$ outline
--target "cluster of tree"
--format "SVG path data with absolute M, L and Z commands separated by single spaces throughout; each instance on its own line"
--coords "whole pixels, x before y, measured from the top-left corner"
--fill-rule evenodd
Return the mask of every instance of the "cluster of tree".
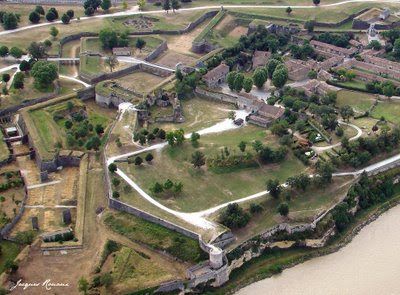
M 395 186 L 393 183 L 393 178 L 388 175 L 380 176 L 369 178 L 365 172 L 364 172 L 357 183 L 350 188 L 344 201 L 337 205 L 332 212 L 332 216 L 335 222 L 336 228 L 342 232 L 353 219 L 353 216 L 349 210 L 358 204 L 361 209 L 366 209 L 374 205 L 384 201 L 393 196 Z
M 24 51 L 17 47 L 13 47 L 10 49 L 6 46 L 1 46 L 0 49 L 0 57 L 4 57 L 8 55 L 9 54 L 15 58 L 21 58 L 24 53 Z
M 115 47 L 125 47 L 129 45 L 129 42 L 128 31 L 125 31 L 121 33 L 115 31 L 110 28 L 105 28 L 100 31 L 99 36 L 100 41 L 102 44 L 103 48 L 108 49 L 112 49 Z M 138 41 L 139 40 L 145 41 L 142 39 L 140 37 L 135 44 L 141 46 L 138 48 L 142 49 L 145 45 L 145 42 Z
M 271 79 L 273 85 L 278 88 L 282 88 L 288 80 L 288 71 L 285 65 L 278 59 L 270 58 L 265 67 L 261 68 L 262 67 L 257 68 L 253 75 L 253 79 L 254 83 L 258 88 L 262 88 L 265 82 L 269 79 Z
M 366 89 L 371 92 L 385 95 L 386 96 L 390 97 L 394 95 L 400 95 L 400 87 L 395 87 L 393 83 L 390 81 L 378 82 L 380 81 L 375 81 L 371 82 L 366 83 Z
M 302 59 L 304 60 L 310 57 L 313 58 L 315 57 L 315 53 L 314 48 L 309 44 L 306 40 L 302 46 L 300 46 L 296 44 L 291 44 L 289 47 L 291 53 L 294 58 L 298 59 Z
M 83 5 L 84 9 L 85 9 L 84 13 L 88 16 L 92 16 L 97 10 L 100 6 L 104 11 L 108 11 L 111 7 L 112 5 L 111 0 L 86 0 Z
M 315 39 L 321 42 L 322 42 L 334 45 L 340 47 L 345 48 L 349 46 L 349 42 L 353 35 L 349 33 L 343 34 L 334 34 L 329 32 L 325 32 L 315 37 Z
M 142 146 L 143 145 L 147 142 L 147 143 L 151 143 L 153 141 L 158 138 L 162 140 L 164 140 L 166 138 L 166 134 L 165 130 L 158 128 L 154 128 L 152 132 L 147 131 L 149 130 L 143 129 L 139 130 L 139 131 L 134 133 L 133 138 L 135 142 L 139 142 Z
M 185 95 L 193 93 L 196 87 L 199 80 L 200 80 L 199 73 L 195 72 L 189 75 L 183 76 L 182 72 L 179 70 L 177 70 L 176 73 L 175 91 L 178 97 L 179 98 L 183 98 Z
M 248 93 L 252 90 L 253 82 L 252 78 L 245 78 L 243 74 L 235 71 L 233 71 L 227 74 L 227 82 L 229 87 L 232 91 L 236 91 L 239 92 L 243 89 Z
M 251 60 L 251 55 L 242 52 L 253 52 L 257 50 L 269 51 L 273 53 L 277 52 L 278 49 L 286 46 L 289 40 L 289 36 L 280 34 L 278 35 L 268 32 L 265 27 L 259 26 L 255 32 L 249 35 L 242 35 L 239 40 L 234 46 L 227 48 L 221 53 L 216 55 L 208 61 L 207 61 L 206 65 L 209 70 L 217 66 L 223 61 L 232 69 L 236 64 L 240 67 L 245 67 Z
M 393 59 L 396 60 L 400 60 L 400 29 L 397 28 L 382 32 L 382 36 L 386 38 L 388 42 L 386 42 L 385 49 L 385 50 L 388 54 L 388 57 Z
M 162 5 L 163 9 L 168 13 L 171 8 L 173 11 L 174 12 L 180 8 L 180 5 L 178 0 L 163 0 Z
M 15 13 L 10 12 L 0 11 L 0 22 L 5 30 L 11 30 L 16 29 L 20 20 L 20 15 Z
M 165 138 L 168 143 L 170 146 L 181 145 L 184 141 L 185 140 L 184 131 L 183 129 L 179 129 L 179 130 L 172 131 L 167 133 Z
M 220 216 L 219 217 L 219 222 L 231 229 L 237 228 L 241 228 L 247 225 L 247 224 L 250 220 L 250 214 L 241 208 L 237 203 L 232 203 L 234 204 L 229 204 L 227 208 L 221 212 Z
M 43 42 L 35 42 L 35 41 L 30 44 L 28 48 L 28 52 L 33 60 L 38 60 L 47 56 L 47 52 L 50 48 L 52 46 L 52 42 L 50 40 L 46 40 Z
M 370 41 L 367 47 L 367 48 L 377 50 L 379 50 L 383 47 L 382 46 L 380 42 L 376 40 L 371 40 L 373 41 Z
M 14 89 L 23 89 L 24 87 L 24 81 L 25 77 L 24 73 L 20 72 L 17 72 L 14 76 L 13 83 L 12 85 Z
M 342 81 L 351 81 L 356 77 L 355 73 L 351 70 L 342 68 L 338 70 L 337 73 L 339 75 L 339 79 Z
M 256 140 L 252 142 L 252 146 L 256 153 L 259 161 L 264 164 L 275 163 L 281 162 L 285 159 L 288 152 L 287 148 L 285 147 L 280 147 L 277 149 L 272 149 L 268 146 L 262 144 L 262 142 Z
M 168 179 L 163 183 L 165 184 L 158 183 L 160 182 L 155 182 L 153 186 L 150 187 L 150 191 L 155 194 L 159 194 L 165 192 L 167 193 L 172 192 L 175 194 L 178 194 L 182 192 L 183 188 L 183 184 L 180 182 L 174 182 L 169 179 Z
M 58 19 L 59 18 L 59 14 L 56 8 L 53 7 L 49 9 L 45 16 L 46 20 L 50 22 L 54 22 L 53 21 Z M 43 12 L 44 14 L 44 11 Z
M 354 167 L 358 167 L 362 166 L 366 164 L 374 157 L 382 153 L 389 152 L 395 148 L 399 146 L 400 140 L 400 129 L 395 129 L 391 132 L 389 132 L 382 127 L 381 133 L 379 136 L 371 138 L 360 138 L 356 140 L 350 142 L 347 137 L 343 137 L 342 142 L 342 148 L 339 152 L 339 156 L 335 159 L 335 164 L 338 165 L 342 164 L 349 165 Z

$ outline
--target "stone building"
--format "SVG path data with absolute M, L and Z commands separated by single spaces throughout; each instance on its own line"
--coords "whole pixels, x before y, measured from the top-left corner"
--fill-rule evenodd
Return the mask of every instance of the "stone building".
M 225 82 L 226 77 L 230 70 L 228 65 L 226 65 L 223 61 L 220 65 L 215 68 L 211 70 L 202 77 L 202 79 L 206 84 L 208 87 L 213 88 L 218 87 L 221 83 Z
M 256 109 L 254 113 L 250 114 L 248 117 L 248 122 L 259 126 L 267 128 L 268 127 L 275 121 L 279 119 L 284 115 L 285 109 L 283 108 L 273 106 L 263 103 L 265 102 L 261 102 L 257 104 L 258 108 L 259 109 Z
M 310 43 L 318 54 L 329 57 L 338 56 L 349 57 L 353 55 L 357 52 L 357 49 L 353 47 L 348 49 L 349 48 L 344 48 L 336 46 L 326 43 L 314 40 L 313 39 Z
M 256 50 L 254 53 L 252 60 L 252 68 L 255 69 L 258 67 L 260 67 L 265 66 L 268 60 L 271 55 L 271 53 L 267 51 L 260 51 Z
M 112 49 L 113 54 L 117 56 L 130 56 L 131 54 L 131 49 L 128 47 L 116 47 Z
M 341 89 L 330 85 L 323 81 L 319 81 L 314 79 L 309 81 L 305 84 L 301 86 L 297 87 L 300 89 L 304 91 L 307 96 L 310 96 L 314 94 L 325 95 L 329 92 L 336 92 L 340 90 Z

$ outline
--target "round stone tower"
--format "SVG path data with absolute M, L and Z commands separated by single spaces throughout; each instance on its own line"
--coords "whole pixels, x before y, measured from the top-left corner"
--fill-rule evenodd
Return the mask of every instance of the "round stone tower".
M 220 249 L 214 246 L 212 246 L 212 247 L 209 254 L 210 258 L 210 264 L 211 268 L 216 269 L 218 269 L 222 267 L 223 265 L 223 251 Z

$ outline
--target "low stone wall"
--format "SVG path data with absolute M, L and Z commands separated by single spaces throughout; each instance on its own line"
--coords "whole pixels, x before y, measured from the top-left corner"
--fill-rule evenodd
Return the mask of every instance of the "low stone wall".
M 91 86 L 86 88 L 78 90 L 77 93 L 77 97 L 83 101 L 96 98 L 95 97 L 95 86 Z
M 128 213 L 136 216 L 150 222 L 155 223 L 172 230 L 182 234 L 188 237 L 196 240 L 200 239 L 198 234 L 182 227 L 169 222 L 164 219 L 155 216 L 151 214 L 129 205 L 113 198 L 109 197 L 109 207 L 114 209 Z
M 346 18 L 336 23 L 331 23 L 315 22 L 314 24 L 319 27 L 334 28 L 339 27 L 350 21 L 351 21 L 356 17 L 364 13 L 370 9 L 371 8 L 366 8 L 356 13 L 350 15 Z
M 159 57 L 162 53 L 168 50 L 168 48 L 167 41 L 163 41 L 161 44 L 148 55 L 146 56 L 144 60 L 148 62 L 150 62 L 154 60 Z
M 5 239 L 8 238 L 9 233 L 18 222 L 21 218 L 24 212 L 25 208 L 26 201 L 28 196 L 26 185 L 26 183 L 24 178 L 21 174 L 22 182 L 23 180 L 24 192 L 24 196 L 21 205 L 20 209 L 13 219 L 0 230 L 0 237 L 1 239 Z
M 237 97 L 228 94 L 217 92 L 213 92 L 200 87 L 198 87 L 195 89 L 195 93 L 202 97 L 217 101 L 229 103 L 237 105 Z
M 26 101 L 25 101 L 20 104 L 6 108 L 0 110 L 0 116 L 3 116 L 9 114 L 14 113 L 21 109 L 25 107 L 32 106 L 39 103 L 47 101 L 54 98 L 58 96 L 60 89 L 59 84 L 55 82 L 55 92 L 52 94 L 47 95 L 39 98 Z

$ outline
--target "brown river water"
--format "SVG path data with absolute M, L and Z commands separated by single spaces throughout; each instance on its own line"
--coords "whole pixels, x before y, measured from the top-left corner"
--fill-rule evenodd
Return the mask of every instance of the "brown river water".
M 312 259 L 296 266 L 285 270 L 280 274 L 250 285 L 238 291 L 235 295 L 254 295 L 262 294 L 271 295 L 275 294 L 284 295 L 322 295 L 336 294 L 367 295 L 371 294 L 382 295 L 400 294 L 400 205 L 382 214 L 377 220 L 364 227 L 350 243 L 335 253 Z

